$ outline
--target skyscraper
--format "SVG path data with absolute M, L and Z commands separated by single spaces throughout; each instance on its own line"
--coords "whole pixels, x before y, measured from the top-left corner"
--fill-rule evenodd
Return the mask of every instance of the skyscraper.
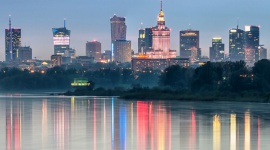
M 101 43 L 97 41 L 92 41 L 94 42 L 87 42 L 86 45 L 86 56 L 90 57 L 94 57 L 95 61 L 98 62 L 100 61 L 101 57 Z
M 199 32 L 198 30 L 194 30 L 188 29 L 190 30 L 184 30 L 180 31 L 180 58 L 190 58 L 191 62 L 194 62 L 199 59 L 201 54 L 199 46 Z
M 234 28 L 229 30 L 229 56 L 231 61 L 236 61 L 245 60 L 245 50 L 244 46 L 245 44 L 244 35 L 244 31 L 238 28 L 238 25 L 236 29 Z
M 152 49 L 152 47 L 153 43 L 152 45 L 153 41 L 152 43 L 153 37 L 152 28 L 145 28 L 145 48 L 146 52 Z
M 64 20 L 64 27 L 60 28 L 53 28 L 52 30 L 53 34 L 54 50 L 54 55 L 62 55 L 62 56 L 64 55 L 66 50 L 70 50 L 70 35 L 71 31 L 66 28 L 66 24 Z
M 141 54 L 145 54 L 146 53 L 145 38 L 145 30 L 144 29 L 140 29 L 139 31 L 138 46 L 138 53 Z
M 21 29 L 17 28 L 12 28 L 11 25 L 11 18 L 9 18 L 9 28 L 7 29 L 5 29 L 5 60 L 8 61 L 13 61 L 17 59 L 18 59 L 18 54 L 19 48 L 21 45 Z
M 131 41 L 123 40 L 117 40 L 113 42 L 112 46 L 114 51 L 113 56 L 113 60 L 116 62 L 124 63 L 127 62 L 131 62 Z
M 123 17 L 118 17 L 115 15 L 110 19 L 111 27 L 111 40 L 112 42 L 116 40 L 126 40 L 126 33 L 127 27 L 125 23 L 125 18 Z
M 224 44 L 222 42 L 222 38 L 213 38 L 212 41 L 212 47 L 210 47 L 210 61 L 217 62 L 219 62 L 223 60 L 224 58 Z
M 153 53 L 155 58 L 170 58 L 170 30 L 169 28 L 165 26 L 165 21 L 163 9 L 162 5 L 162 1 L 161 0 L 161 5 L 159 15 L 158 14 L 157 26 L 153 27 L 152 30 L 152 45 Z
M 127 40 L 126 39 L 126 33 L 127 27 L 125 23 L 125 18 L 123 17 L 118 17 L 115 15 L 110 19 L 111 27 L 111 45 L 112 51 L 111 49 L 112 55 L 112 61 L 117 61 L 113 59 L 116 58 L 113 56 L 117 56 L 119 55 L 114 53 L 118 53 L 119 52 L 115 52 L 114 46 L 114 42 L 118 40 L 123 41 Z M 123 47 L 122 49 L 124 49 Z M 131 56 L 131 53 L 130 54 Z
M 254 58 L 255 56 L 255 61 L 254 63 L 259 60 L 259 27 L 257 26 L 245 26 L 245 53 L 253 53 L 255 54 Z M 250 52 L 253 51 L 255 52 Z

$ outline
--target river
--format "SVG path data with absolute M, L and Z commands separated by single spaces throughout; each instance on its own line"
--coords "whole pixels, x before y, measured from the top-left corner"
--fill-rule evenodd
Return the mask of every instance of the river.
M 176 150 L 180 149 L 187 150 L 251 150 L 265 150 L 270 149 L 270 104 L 231 102 L 213 102 L 143 101 L 138 100 L 134 101 L 121 100 L 117 98 L 107 97 L 75 97 L 53 96 L 25 95 L 18 94 L 0 96 L 0 149 L 15 150 L 35 150 L 39 149 L 46 150 L 84 150 L 88 149 L 95 150 Z

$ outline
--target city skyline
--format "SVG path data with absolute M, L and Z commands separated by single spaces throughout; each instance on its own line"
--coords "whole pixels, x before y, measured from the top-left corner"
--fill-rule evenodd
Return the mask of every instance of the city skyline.
M 4 31 L 8 26 L 9 13 L 12 15 L 12 25 L 14 28 L 18 27 L 22 29 L 22 46 L 26 46 L 30 45 L 33 50 L 33 57 L 40 59 L 49 59 L 51 54 L 53 54 L 53 42 L 51 32 L 51 28 L 63 26 L 63 19 L 67 17 L 67 28 L 72 31 L 71 40 L 71 48 L 75 48 L 78 55 L 84 55 L 85 51 L 85 45 L 86 41 L 97 40 L 102 43 L 102 51 L 110 49 L 111 38 L 110 33 L 110 24 L 109 20 L 114 14 L 121 16 L 126 17 L 127 33 L 127 39 L 132 41 L 132 49 L 137 52 L 138 31 L 141 27 L 141 22 L 143 22 L 143 28 L 150 27 L 155 25 L 160 5 L 159 0 L 150 0 L 146 2 L 142 0 L 132 2 L 128 2 L 123 0 L 111 1 L 106 0 L 98 1 L 93 1 L 79 0 L 75 2 L 65 2 L 66 10 L 72 9 L 72 12 L 58 10 L 59 5 L 64 5 L 61 1 L 57 2 L 49 0 L 47 1 L 38 1 L 31 0 L 24 2 L 19 1 L 11 2 L 3 2 L 4 8 L 0 8 L 0 60 L 5 60 L 4 39 Z M 171 34 L 171 49 L 176 49 L 179 56 L 179 40 L 178 35 L 180 30 L 185 30 L 190 28 L 189 23 L 192 29 L 200 30 L 200 46 L 202 49 L 202 55 L 209 55 L 209 46 L 211 46 L 211 39 L 214 37 L 222 37 L 225 48 L 225 53 L 228 54 L 229 29 L 237 27 L 237 18 L 240 18 L 239 28 L 243 30 L 245 25 L 257 25 L 261 26 L 260 31 L 260 44 L 264 44 L 265 48 L 269 48 L 268 41 L 270 41 L 270 28 L 268 19 L 267 6 L 270 3 L 265 0 L 260 1 L 266 5 L 260 5 L 260 9 L 255 9 L 251 12 L 248 10 L 255 7 L 253 3 L 242 0 L 236 2 L 231 0 L 215 3 L 217 1 L 209 0 L 206 2 L 184 1 L 177 1 L 169 2 L 165 0 L 163 4 L 166 21 L 166 25 L 172 29 Z M 190 7 L 194 7 L 193 12 L 189 11 Z M 102 8 L 102 12 L 98 12 Z

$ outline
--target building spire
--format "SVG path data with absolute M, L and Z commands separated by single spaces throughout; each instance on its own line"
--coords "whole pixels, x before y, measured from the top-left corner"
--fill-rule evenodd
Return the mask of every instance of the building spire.
M 64 18 L 64 28 L 66 28 L 66 18 Z
M 12 37 L 12 33 L 11 20 L 11 15 L 9 15 L 9 30 L 10 34 L 9 32 L 10 36 L 9 38 L 10 42 L 9 40 L 10 48 L 10 52 L 9 53 L 11 62 L 13 59 L 13 51 L 12 53 L 13 49 L 13 46 L 12 48 L 13 44 L 12 41 L 13 43 Z
M 162 0 L 161 1 L 161 7 L 160 11 L 163 11 L 163 5 Z
M 11 29 L 11 15 L 9 15 L 9 29 Z

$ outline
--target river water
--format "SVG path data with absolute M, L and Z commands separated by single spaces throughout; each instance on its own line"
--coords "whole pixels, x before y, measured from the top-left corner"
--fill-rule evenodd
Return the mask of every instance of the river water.
M 206 150 L 266 150 L 270 149 L 270 104 L 230 102 L 193 102 L 163 101 L 128 101 L 110 97 L 75 97 L 51 96 L 10 95 L 0 97 L 0 149 L 15 150 L 35 150 L 39 149 L 50 150 L 123 150 Z

